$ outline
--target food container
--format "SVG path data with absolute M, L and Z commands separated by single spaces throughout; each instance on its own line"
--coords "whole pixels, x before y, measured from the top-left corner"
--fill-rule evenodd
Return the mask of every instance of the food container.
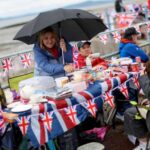
M 59 77 L 61 78 L 57 78 L 55 79 L 56 85 L 58 88 L 62 88 L 65 84 L 69 82 L 69 81 L 68 77 Z
M 73 93 L 81 92 L 82 91 L 86 89 L 87 89 L 87 83 L 85 81 L 77 82 L 73 82 L 73 81 L 69 83 L 64 86 L 72 90 Z

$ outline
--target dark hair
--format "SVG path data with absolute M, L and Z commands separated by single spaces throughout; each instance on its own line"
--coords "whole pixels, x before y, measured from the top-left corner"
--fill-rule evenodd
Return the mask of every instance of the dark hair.
M 129 40 L 132 41 L 132 35 L 128 35 L 128 36 L 124 34 L 124 38 Z
M 145 72 L 146 72 L 148 77 L 150 78 L 150 62 L 149 60 L 146 64 Z
M 146 17 L 144 13 L 140 12 L 139 11 L 138 16 L 142 16 L 144 19 Z
M 129 40 L 132 41 L 132 35 L 136 35 L 139 34 L 134 27 L 131 27 L 126 29 L 124 34 L 124 38 Z

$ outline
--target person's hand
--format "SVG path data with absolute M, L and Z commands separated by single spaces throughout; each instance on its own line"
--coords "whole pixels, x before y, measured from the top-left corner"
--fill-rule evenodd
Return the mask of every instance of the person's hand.
M 70 65 L 65 65 L 64 68 L 65 72 L 70 73 L 74 71 L 74 69 L 73 65 L 69 64 Z
M 95 60 L 95 59 L 91 53 L 88 57 L 92 60 L 91 61 Z
M 63 51 L 64 52 L 68 51 L 67 50 L 65 41 L 62 37 L 60 40 L 60 47 Z

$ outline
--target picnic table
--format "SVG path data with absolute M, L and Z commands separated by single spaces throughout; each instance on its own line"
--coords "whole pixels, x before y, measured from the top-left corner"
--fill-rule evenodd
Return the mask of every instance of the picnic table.
M 14 122 L 19 126 L 24 136 L 27 135 L 30 140 L 31 140 L 32 144 L 36 147 L 45 143 L 50 139 L 53 139 L 57 137 L 72 128 L 73 128 L 83 122 L 87 117 L 91 116 L 96 117 L 96 114 L 97 110 L 102 109 L 104 101 L 109 103 L 112 108 L 116 107 L 115 106 L 113 98 L 113 96 L 110 92 L 118 88 L 123 84 L 125 85 L 125 83 L 133 79 L 134 79 L 135 85 L 138 81 L 138 72 L 130 72 L 128 73 L 122 73 L 116 76 L 107 79 L 103 81 L 98 80 L 93 82 L 94 83 L 89 84 L 89 87 L 85 90 L 77 93 L 73 93 L 73 94 L 70 98 L 66 98 L 58 100 L 56 100 L 50 97 L 44 97 L 49 101 L 46 103 L 42 103 L 35 105 L 28 111 L 23 112 L 15 114 L 10 112 L 11 111 L 7 110 L 4 112 L 5 119 L 11 123 Z M 124 89 L 125 91 L 125 86 Z

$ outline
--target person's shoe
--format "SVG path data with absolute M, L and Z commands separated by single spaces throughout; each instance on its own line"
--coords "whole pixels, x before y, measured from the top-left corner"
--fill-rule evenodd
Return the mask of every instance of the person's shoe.
M 119 113 L 117 113 L 116 116 L 116 118 L 122 121 L 123 123 L 124 121 L 124 115 L 123 115 Z
M 141 143 L 135 148 L 132 150 L 146 150 L 146 146 L 147 144 L 143 142 L 144 143 Z
M 129 141 L 135 145 L 136 143 L 137 138 L 136 137 L 132 135 L 128 135 L 128 137 Z

